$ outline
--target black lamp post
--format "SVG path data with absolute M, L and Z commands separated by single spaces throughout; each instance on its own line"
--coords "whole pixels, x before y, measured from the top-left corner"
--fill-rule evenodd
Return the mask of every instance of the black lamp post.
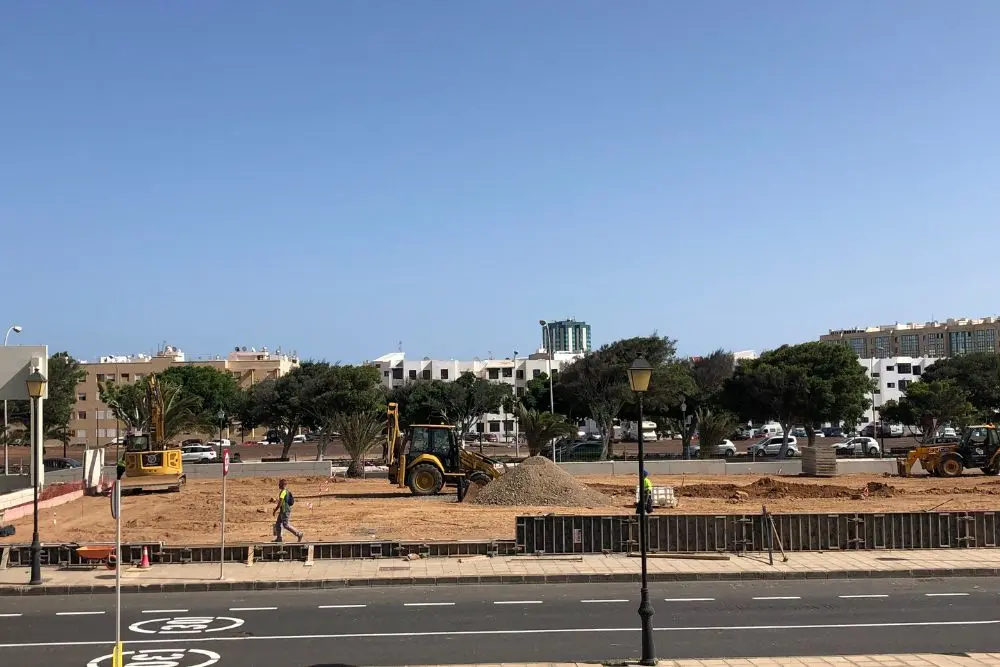
M 39 585 L 43 583 L 41 573 L 41 548 L 39 534 L 39 490 L 43 458 L 40 453 L 44 440 L 39 428 L 42 406 L 41 399 L 44 394 L 47 379 L 36 367 L 26 380 L 28 394 L 34 407 L 33 414 L 33 422 L 30 431 L 34 433 L 34 446 L 40 449 L 32 449 L 34 474 L 33 485 L 33 534 L 31 546 L 31 577 L 28 585 Z
M 218 458 L 221 463 L 223 456 L 223 429 L 225 424 L 226 414 L 224 410 L 220 409 L 216 415 L 219 420 L 219 445 Z
M 639 411 L 638 446 L 639 492 L 639 500 L 638 504 L 641 571 L 641 601 L 638 611 L 641 621 L 641 665 L 656 665 L 652 625 L 651 621 L 654 611 L 649 599 L 647 576 L 648 521 L 646 511 L 646 492 L 644 482 L 643 401 L 643 395 L 648 389 L 653 369 L 649 362 L 642 358 L 634 361 L 628 370 L 629 381 L 632 390 L 637 394 Z

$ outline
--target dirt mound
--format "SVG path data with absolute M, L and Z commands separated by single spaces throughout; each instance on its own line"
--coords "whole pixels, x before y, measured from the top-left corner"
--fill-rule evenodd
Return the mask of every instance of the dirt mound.
M 867 490 L 869 497 L 887 498 L 891 498 L 897 495 L 898 490 L 891 485 L 880 482 L 868 482 L 865 487 Z
M 675 495 L 682 497 L 732 499 L 738 494 L 744 494 L 751 499 L 808 499 L 812 498 L 825 499 L 848 498 L 857 495 L 858 491 L 844 486 L 821 484 L 809 484 L 780 481 L 770 477 L 763 477 L 751 483 L 743 486 L 732 484 L 710 484 L 704 483 L 681 486 L 674 489 Z M 896 489 L 884 483 L 870 482 L 868 486 L 869 495 L 878 495 L 878 497 L 891 497 Z
M 593 507 L 609 506 L 609 499 L 599 492 L 588 487 L 544 457 L 534 456 L 525 460 L 519 465 L 483 487 L 471 503 L 483 505 L 528 506 Z

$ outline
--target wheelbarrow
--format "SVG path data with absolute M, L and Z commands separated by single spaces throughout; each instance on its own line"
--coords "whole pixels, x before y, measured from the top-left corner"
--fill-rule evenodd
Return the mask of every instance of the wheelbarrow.
M 91 565 L 97 566 L 102 563 L 106 563 L 108 569 L 115 569 L 117 562 L 114 545 L 88 545 L 75 548 L 76 554 L 83 560 Z

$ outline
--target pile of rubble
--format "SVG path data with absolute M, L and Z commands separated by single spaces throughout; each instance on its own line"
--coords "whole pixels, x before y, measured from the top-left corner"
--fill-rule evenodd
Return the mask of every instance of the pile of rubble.
M 514 506 L 601 507 L 610 506 L 610 499 L 601 493 L 592 489 L 561 469 L 550 460 L 544 457 L 534 456 L 525 460 L 519 465 L 483 487 L 470 502 L 474 504 Z

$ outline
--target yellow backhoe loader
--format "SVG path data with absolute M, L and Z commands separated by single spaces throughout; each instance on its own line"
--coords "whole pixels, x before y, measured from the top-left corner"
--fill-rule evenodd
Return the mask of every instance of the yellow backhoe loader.
M 183 472 L 182 453 L 180 449 L 165 441 L 163 398 L 155 375 L 149 377 L 147 388 L 147 397 L 150 413 L 149 433 L 126 436 L 124 454 L 126 470 L 122 485 L 122 493 L 139 491 L 156 490 L 179 491 L 187 480 Z
M 442 424 L 419 424 L 409 426 L 404 434 L 400 429 L 397 403 L 389 403 L 387 414 L 388 424 L 384 457 L 387 465 L 389 482 L 402 488 L 407 486 L 414 495 L 426 496 L 438 494 L 445 486 L 456 486 L 468 484 L 484 485 L 503 474 L 505 466 L 497 461 L 464 448 L 458 440 L 453 426 Z
M 965 430 L 959 443 L 918 447 L 908 453 L 906 457 L 897 459 L 898 474 L 904 477 L 909 476 L 915 463 L 919 461 L 922 467 L 930 476 L 943 477 L 956 477 L 962 475 L 965 468 L 980 468 L 985 475 L 997 475 L 1000 471 L 1000 436 L 995 425 L 987 424 L 969 427 Z

